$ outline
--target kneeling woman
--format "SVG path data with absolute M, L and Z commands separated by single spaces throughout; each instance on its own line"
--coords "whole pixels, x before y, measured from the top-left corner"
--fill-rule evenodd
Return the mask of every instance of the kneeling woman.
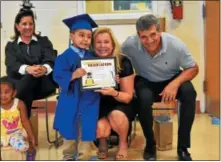
M 101 93 L 100 110 L 99 120 L 97 126 L 97 138 L 99 138 L 99 147 L 98 156 L 101 160 L 107 158 L 108 154 L 108 146 L 106 138 L 110 135 L 111 129 L 115 131 L 119 136 L 119 147 L 118 151 L 116 155 L 116 160 L 126 160 L 127 158 L 128 145 L 127 141 L 129 128 L 133 119 L 135 115 L 134 111 L 132 107 L 132 101 L 134 89 L 134 75 L 133 68 L 130 61 L 127 57 L 120 53 L 120 46 L 110 28 L 100 27 L 94 31 L 93 38 L 93 42 L 94 50 L 95 54 L 99 57 L 109 57 L 113 56 L 116 57 L 117 71 L 119 77 L 118 81 L 119 85 L 118 84 L 119 89 L 109 88 L 104 88 L 100 90 L 95 90 Z

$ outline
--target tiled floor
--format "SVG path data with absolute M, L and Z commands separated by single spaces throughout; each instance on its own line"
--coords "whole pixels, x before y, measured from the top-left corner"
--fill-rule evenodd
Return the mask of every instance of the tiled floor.
M 192 147 L 190 151 L 194 160 L 220 160 L 220 127 L 216 125 L 212 125 L 210 116 L 206 114 L 197 114 L 195 120 L 192 130 Z M 62 146 L 57 149 L 53 146 L 51 146 L 46 142 L 45 119 L 44 115 L 40 113 L 39 118 L 39 139 L 38 137 L 39 142 L 37 155 L 36 160 L 62 160 Z M 132 142 L 128 155 L 130 160 L 142 160 L 142 154 L 145 141 L 139 123 L 137 123 L 137 134 L 135 138 Z M 168 151 L 157 151 L 157 160 L 176 160 L 176 153 L 177 131 L 177 117 L 176 114 L 173 118 L 173 149 Z M 11 150 L 6 150 L 1 152 L 3 160 L 18 160 L 22 158 L 19 153 Z M 109 151 L 109 158 L 106 160 L 113 160 L 115 155 L 116 148 L 114 148 Z M 92 145 L 92 154 L 96 156 L 96 148 Z M 52 127 L 53 115 L 50 115 L 50 127 Z M 54 136 L 54 132 L 51 136 L 52 137 Z M 52 129 L 50 132 L 53 133 Z

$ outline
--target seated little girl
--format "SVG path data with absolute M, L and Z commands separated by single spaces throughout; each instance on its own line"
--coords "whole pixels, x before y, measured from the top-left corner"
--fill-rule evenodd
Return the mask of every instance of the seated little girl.
M 19 151 L 26 152 L 27 152 L 27 159 L 25 160 L 31 161 L 35 160 L 36 151 L 34 148 L 36 144 L 35 139 L 30 121 L 28 120 L 26 107 L 24 103 L 20 100 L 16 98 L 15 99 L 16 91 L 15 86 L 11 80 L 7 77 L 6 76 L 1 78 L 0 83 L 0 90 L 1 96 L 0 100 L 1 116 L 1 146 L 5 147 L 9 145 L 13 148 Z M 27 136 L 27 138 L 24 137 Z

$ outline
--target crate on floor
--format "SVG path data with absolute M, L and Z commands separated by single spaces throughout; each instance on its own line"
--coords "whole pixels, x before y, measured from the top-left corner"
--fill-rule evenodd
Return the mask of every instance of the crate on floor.
M 154 120 L 153 124 L 154 134 L 155 136 L 157 149 L 160 151 L 170 150 L 172 149 L 173 135 L 173 123 L 172 119 L 175 109 L 176 111 L 177 106 L 175 102 L 166 103 L 162 102 L 156 102 L 152 105 L 153 111 Z M 163 121 L 166 120 L 168 121 Z
M 170 117 L 167 115 L 162 115 L 154 117 L 154 134 L 156 141 L 157 150 L 162 151 L 170 150 L 172 149 L 173 135 L 173 123 L 171 117 Z

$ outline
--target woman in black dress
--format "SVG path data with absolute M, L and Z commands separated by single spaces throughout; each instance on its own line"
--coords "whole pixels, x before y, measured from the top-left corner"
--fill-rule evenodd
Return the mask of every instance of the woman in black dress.
M 93 46 L 95 54 L 99 57 L 109 57 L 113 56 L 116 57 L 117 72 L 119 76 L 118 82 L 119 84 L 117 89 L 111 88 L 104 88 L 100 90 L 95 90 L 101 93 L 100 110 L 99 120 L 97 126 L 97 138 L 99 138 L 99 147 L 98 156 L 101 160 L 107 158 L 108 154 L 107 147 L 108 149 L 106 137 L 110 136 L 111 129 L 116 132 L 119 136 L 119 148 L 116 155 L 116 160 L 127 160 L 128 145 L 127 140 L 128 136 L 128 132 L 135 115 L 132 105 L 133 94 L 134 90 L 134 73 L 133 68 L 130 61 L 127 57 L 120 53 L 120 47 L 111 29 L 104 27 L 100 27 L 94 31 L 93 38 Z

